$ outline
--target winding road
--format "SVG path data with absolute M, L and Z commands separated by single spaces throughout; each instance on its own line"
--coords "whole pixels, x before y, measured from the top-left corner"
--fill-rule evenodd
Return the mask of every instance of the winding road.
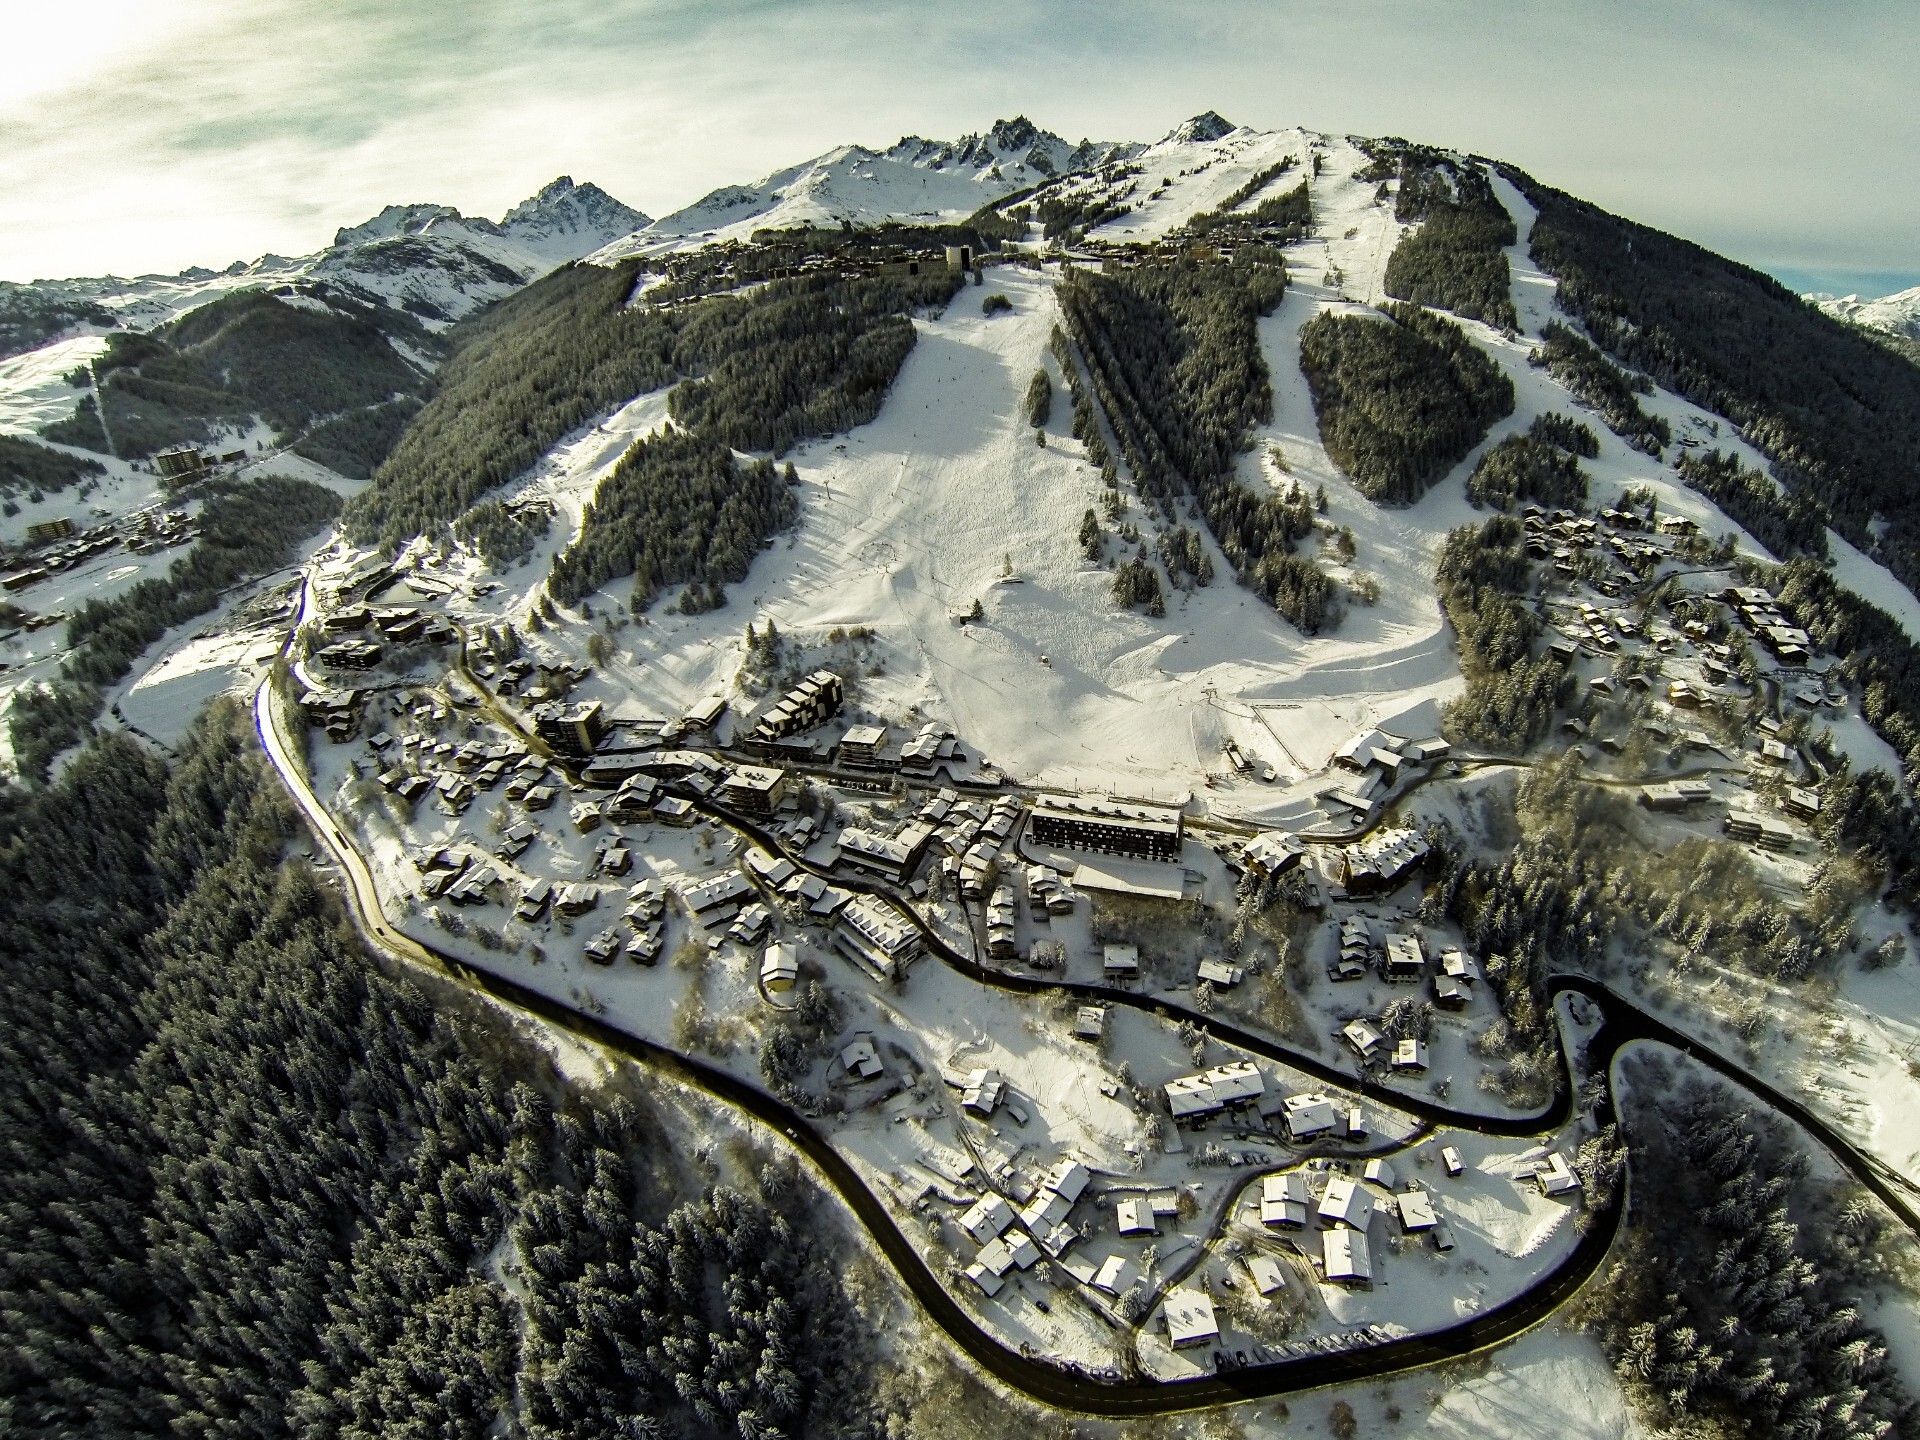
M 654 1068 L 745 1113 L 783 1135 L 803 1152 L 860 1221 L 924 1311 L 956 1345 L 1003 1384 L 1034 1400 L 1069 1411 L 1113 1418 L 1182 1412 L 1396 1374 L 1505 1342 L 1551 1316 L 1602 1264 L 1622 1218 L 1619 1200 L 1589 1213 L 1588 1226 L 1569 1255 L 1522 1294 L 1449 1327 L 1344 1351 L 1320 1352 L 1230 1368 L 1228 1356 L 1218 1373 L 1170 1381 L 1105 1378 L 1021 1354 L 1002 1344 L 965 1310 L 883 1202 L 807 1116 L 722 1068 L 668 1049 L 401 932 L 384 915 L 371 872 L 351 840 L 314 793 L 288 741 L 279 697 L 269 679 L 254 692 L 255 719 L 265 751 L 313 832 L 341 866 L 349 911 L 366 941 L 394 961 L 450 976 L 514 1009 Z M 1375 1098 L 1431 1123 L 1505 1136 L 1536 1135 L 1559 1126 L 1573 1111 L 1572 1059 L 1563 1048 L 1555 1100 L 1533 1117 L 1490 1117 L 1373 1087 L 1319 1060 L 1227 1022 L 1158 999 L 1100 985 L 1031 979 L 983 967 L 946 944 L 912 909 L 877 885 L 861 885 L 914 920 L 935 956 L 978 982 L 1022 994 L 1056 990 L 1194 1024 L 1218 1040 Z M 1586 995 L 1604 1018 L 1585 1046 L 1585 1069 L 1609 1078 L 1598 1118 L 1612 1117 L 1611 1062 L 1623 1045 L 1642 1039 L 1679 1048 L 1803 1126 L 1842 1166 L 1920 1235 L 1910 1184 L 1857 1150 L 1799 1104 L 1585 976 L 1554 975 L 1547 989 Z M 708 807 L 717 818 L 761 844 L 779 848 L 759 826 Z

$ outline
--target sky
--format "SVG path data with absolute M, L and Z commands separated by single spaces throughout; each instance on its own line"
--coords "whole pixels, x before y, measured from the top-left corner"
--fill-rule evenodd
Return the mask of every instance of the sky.
M 1019 112 L 1071 139 L 1152 139 L 1207 108 L 1242 124 L 1404 137 L 1508 159 L 1552 184 L 1780 275 L 1796 288 L 1876 294 L 1920 283 L 1920 126 L 1910 67 L 1920 48 L 1920 4 L 1852 0 L 1608 0 L 1398 0 L 1180 0 L 968 0 L 961 4 L 796 0 L 161 0 L 8 0 L 0 84 L 0 279 L 157 272 L 316 249 L 390 202 L 432 201 L 495 217 L 561 172 L 592 182 L 654 216 L 848 141 L 883 146 L 906 132 L 948 139 Z

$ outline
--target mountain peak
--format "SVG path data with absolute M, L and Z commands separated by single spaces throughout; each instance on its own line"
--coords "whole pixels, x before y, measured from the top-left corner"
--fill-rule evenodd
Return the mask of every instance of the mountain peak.
M 542 238 L 563 233 L 583 233 L 600 237 L 603 242 L 645 227 L 650 221 L 649 217 L 617 200 L 592 182 L 576 183 L 570 175 L 561 175 L 506 213 L 499 225 L 503 232 L 521 238 Z
M 1188 120 L 1170 132 L 1167 138 L 1174 141 L 1189 143 L 1211 143 L 1232 132 L 1236 127 L 1215 111 L 1208 110 Z
M 337 229 L 333 244 L 337 248 L 420 233 L 437 222 L 444 220 L 457 221 L 463 218 L 457 209 L 444 205 L 417 203 L 385 206 L 377 215 L 359 225 Z

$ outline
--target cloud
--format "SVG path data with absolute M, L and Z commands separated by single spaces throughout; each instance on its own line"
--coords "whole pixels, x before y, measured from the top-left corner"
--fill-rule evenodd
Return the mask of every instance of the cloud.
M 383 0 L 178 0 L 165 6 L 112 3 L 101 21 L 42 6 L 30 42 L 50 59 L 0 83 L 0 277 L 146 270 L 312 249 L 389 201 L 434 200 L 493 215 L 565 170 L 656 214 L 844 142 L 885 143 L 905 132 L 950 136 L 1019 110 L 1072 138 L 1151 138 L 1206 107 L 1245 123 L 1409 136 L 1510 158 L 1551 183 L 1756 263 L 1833 271 L 1919 269 L 1920 189 L 1905 180 L 1920 132 L 1902 61 L 1920 37 L 1910 6 L 1717 3 L 1681 7 L 1626 0 L 1604 7 L 1432 0 L 1416 5 L 1324 0 L 1252 5 L 980 0 L 964 5 L 576 0 L 387 3 Z

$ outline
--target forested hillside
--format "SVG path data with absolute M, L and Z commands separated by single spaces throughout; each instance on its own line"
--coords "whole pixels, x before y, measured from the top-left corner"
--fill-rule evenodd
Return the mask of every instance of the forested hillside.
M 1386 321 L 1358 314 L 1321 313 L 1301 329 L 1301 363 L 1311 391 L 1322 440 L 1329 455 L 1368 497 L 1383 503 L 1411 503 L 1478 445 L 1493 422 L 1513 411 L 1513 385 L 1454 323 L 1411 305 L 1392 304 Z
M 1884 1336 L 1862 1322 L 1860 1290 L 1881 1264 L 1873 1251 L 1882 1225 L 1871 1202 L 1855 1204 L 1812 1179 L 1791 1135 L 1779 1121 L 1742 1110 L 1721 1089 L 1696 1083 L 1682 1087 L 1643 1059 L 1630 1073 L 1647 1087 L 1646 1103 L 1635 1106 L 1632 1130 L 1635 1191 L 1621 1252 L 1583 1306 L 1621 1376 L 1665 1426 L 1742 1437 L 1913 1436 L 1920 1428 L 1920 1414 L 1892 1363 Z M 1672 1262 L 1688 1255 L 1704 1258 L 1700 1265 Z
M 53 757 L 82 738 L 103 704 L 101 689 L 123 679 L 141 653 L 169 629 L 214 609 L 226 588 L 268 573 L 290 561 L 301 543 L 336 519 L 342 506 L 335 492 L 305 480 L 265 476 L 245 483 L 215 482 L 198 517 L 199 539 L 187 554 L 173 563 L 165 575 L 144 579 L 113 598 L 84 602 L 69 620 L 67 632 L 72 647 L 55 682 L 44 688 L 22 688 L 9 710 L 10 733 L 20 774 L 43 778 Z
M 1402 237 L 1389 258 L 1384 281 L 1386 293 L 1397 298 L 1443 309 L 1511 331 L 1519 324 L 1511 301 L 1511 275 L 1504 248 L 1517 240 L 1514 222 L 1494 194 L 1484 171 L 1475 162 L 1457 162 L 1431 151 L 1410 149 L 1401 158 L 1395 218 L 1404 223 L 1421 222 Z
M 0 435 L 0 495 L 58 491 L 90 476 L 104 473 L 104 466 L 95 461 L 10 435 Z
M 663 315 L 624 308 L 634 284 L 638 261 L 609 267 L 578 264 L 562 268 L 451 330 L 450 353 L 437 375 L 433 395 L 344 516 L 347 533 L 360 544 L 394 545 L 414 535 L 449 525 L 482 495 L 523 471 L 565 435 L 596 412 L 672 380 L 673 323 Z
M 1138 265 L 1113 276 L 1077 271 L 1059 287 L 1060 304 L 1089 369 L 1098 405 L 1111 425 L 1142 494 L 1172 523 L 1182 497 L 1190 495 L 1238 578 L 1309 634 L 1319 630 L 1332 615 L 1335 586 L 1311 561 L 1292 552 L 1312 527 L 1312 511 L 1301 496 L 1256 492 L 1236 480 L 1233 469 L 1250 427 L 1271 417 L 1271 383 L 1258 341 L 1257 320 L 1281 302 L 1287 273 L 1276 263 Z M 1122 604 L 1150 603 L 1159 581 L 1123 568 L 1114 591 Z M 1102 463 L 1105 449 L 1087 397 L 1076 395 L 1076 433 L 1087 439 L 1095 463 Z M 1166 546 L 1170 571 L 1204 582 L 1212 569 L 1182 560 L 1189 546 Z M 1066 373 L 1077 387 L 1077 372 L 1069 363 Z
M 322 310 L 289 304 L 261 291 L 236 291 L 206 304 L 152 333 L 115 332 L 95 366 L 113 447 L 124 458 L 143 457 L 171 445 L 206 443 L 220 425 L 241 426 L 257 415 L 282 436 L 292 436 L 317 421 L 374 406 L 420 391 L 424 377 L 389 344 L 388 335 L 400 327 L 421 352 L 431 353 L 435 343 L 396 314 L 375 315 L 370 308 L 340 299 L 340 309 Z M 107 440 L 89 396 L 76 415 L 46 428 L 48 438 L 86 448 L 103 449 Z
M 308 868 L 285 860 L 291 817 L 231 706 L 194 732 L 171 771 L 124 739 L 97 740 L 50 789 L 0 792 L 0 929 L 10 968 L 0 995 L 0 1261 L 0 1430 L 11 1436 L 476 1437 L 879 1435 L 872 1346 L 836 1274 L 841 1263 L 787 1217 L 809 1199 L 790 1170 L 762 1168 L 754 1194 L 711 1188 L 659 1122 L 634 1102 L 557 1097 L 524 1043 L 486 1010 L 439 1005 L 367 961 Z
M 646 608 L 665 586 L 688 584 L 681 608 L 694 612 L 718 607 L 726 584 L 742 581 L 767 536 L 791 523 L 796 514 L 791 465 L 783 475 L 770 461 L 738 462 L 726 445 L 703 435 L 669 432 L 635 443 L 601 484 L 585 514 L 580 535 L 555 560 L 549 589 L 556 599 L 571 605 L 615 579 L 632 575 L 631 606 L 637 611 Z
M 347 513 L 347 532 L 360 543 L 387 545 L 450 525 L 482 497 L 524 471 L 569 432 L 612 405 L 686 377 L 670 403 L 684 427 L 738 448 L 783 451 L 801 440 L 843 430 L 872 418 L 913 342 L 912 311 L 946 303 L 960 284 L 960 276 L 843 278 L 815 277 L 774 281 L 747 297 L 715 296 L 670 309 L 627 307 L 640 262 L 608 267 L 582 264 L 564 268 L 455 329 L 451 356 L 439 374 L 435 393 Z
M 1789 485 L 1805 487 L 1856 543 L 1872 549 L 1871 523 L 1877 514 L 1892 522 L 1883 550 L 1889 564 L 1909 586 L 1920 584 L 1920 369 L 1859 330 L 1827 316 L 1768 277 L 1686 241 L 1617 217 L 1511 169 L 1506 173 L 1538 209 L 1530 253 L 1559 282 L 1558 299 L 1604 350 L 1692 401 L 1733 419 Z

